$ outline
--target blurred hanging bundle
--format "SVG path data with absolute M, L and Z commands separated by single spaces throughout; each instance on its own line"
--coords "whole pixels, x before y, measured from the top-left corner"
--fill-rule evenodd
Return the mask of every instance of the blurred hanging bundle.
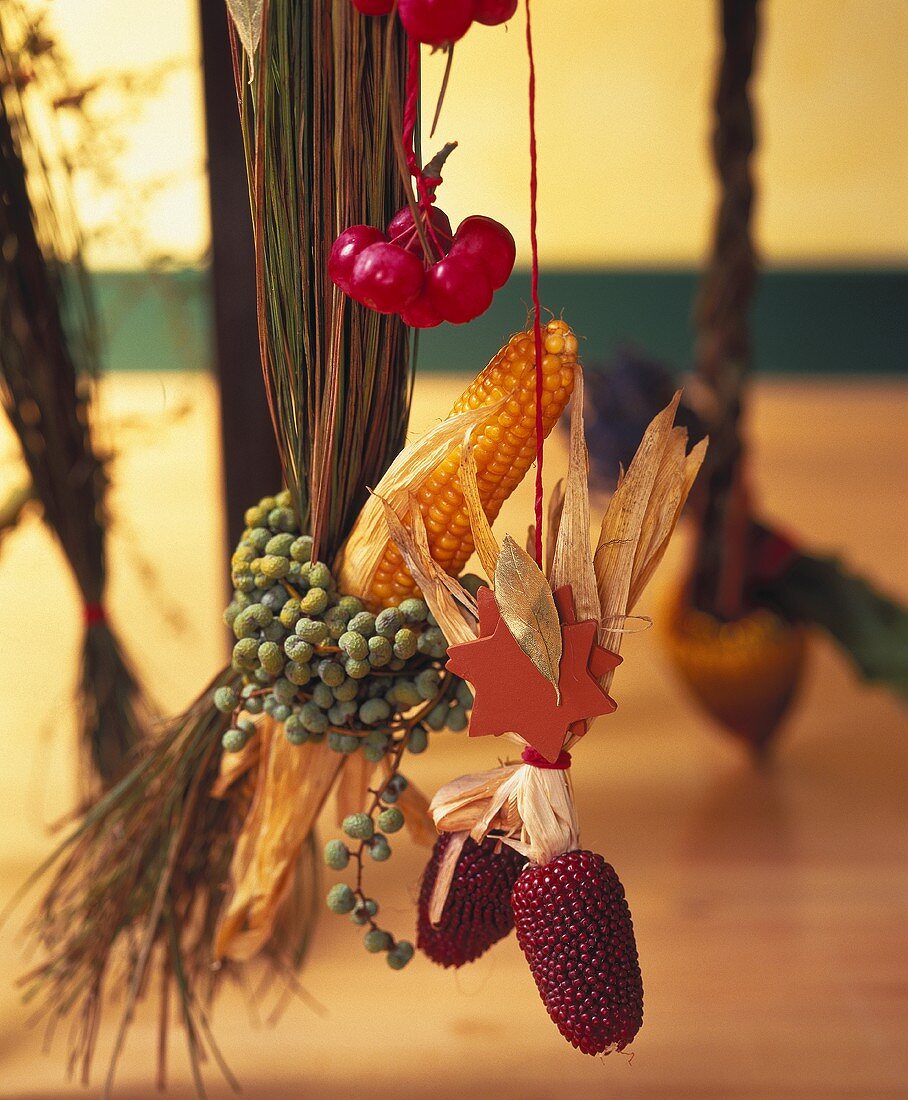
M 68 560 L 81 595 L 85 627 L 77 700 L 86 792 L 112 785 L 134 761 L 146 732 L 151 712 L 134 670 L 108 620 L 105 607 L 107 506 L 106 460 L 92 430 L 92 407 L 100 357 L 94 304 L 82 260 L 78 223 L 72 208 L 69 177 L 54 148 L 39 142 L 30 123 L 28 99 L 42 96 L 42 76 L 50 43 L 41 38 L 18 4 L 8 4 L 0 14 L 0 325 L 0 399 L 20 442 L 30 481 L 12 494 L 4 506 L 4 527 L 15 521 L 27 503 L 34 499 Z
M 697 527 L 693 559 L 686 577 L 671 597 L 661 632 L 668 653 L 685 684 L 711 717 L 759 755 L 769 748 L 797 693 L 807 656 L 807 627 L 820 627 L 844 650 L 864 678 L 904 695 L 908 684 L 908 611 L 835 560 L 811 554 L 763 517 L 751 487 L 743 423 L 751 371 L 750 318 L 759 267 L 752 239 L 754 123 L 750 83 L 760 34 L 758 0 L 719 0 L 722 47 L 716 84 L 713 153 L 720 189 L 712 253 L 702 280 L 698 305 L 695 374 L 686 387 L 687 422 L 695 438 L 708 430 L 711 447 L 691 508 Z M 670 370 L 633 352 L 622 354 L 591 389 L 589 440 L 601 481 L 609 481 L 631 454 L 634 440 L 673 383 Z

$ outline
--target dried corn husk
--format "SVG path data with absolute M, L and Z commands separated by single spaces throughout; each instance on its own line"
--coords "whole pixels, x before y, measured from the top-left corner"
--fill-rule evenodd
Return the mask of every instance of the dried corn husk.
M 509 399 L 509 395 L 498 402 L 449 417 L 403 450 L 381 479 L 360 513 L 335 562 L 334 574 L 342 591 L 354 594 L 368 592 L 388 541 L 386 508 L 390 508 L 402 522 L 410 509 L 410 498 L 444 458 L 463 442 L 464 436 L 480 423 L 496 415 Z
M 236 846 L 231 866 L 232 895 L 219 921 L 215 939 L 215 957 L 245 960 L 255 955 L 267 942 L 292 878 L 299 856 L 344 760 L 324 742 L 293 746 L 269 724 L 261 723 L 259 729 L 262 745 L 254 798 Z
M 490 582 L 494 582 L 500 551 L 499 544 L 493 533 L 482 503 L 478 483 L 476 465 L 472 450 L 471 441 L 472 427 L 465 434 L 461 449 L 460 470 L 460 480 L 477 554 Z

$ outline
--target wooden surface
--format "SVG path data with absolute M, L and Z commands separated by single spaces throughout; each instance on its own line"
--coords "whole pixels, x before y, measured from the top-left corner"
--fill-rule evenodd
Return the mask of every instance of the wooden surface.
M 631 1057 L 587 1058 L 567 1047 L 547 1018 L 513 937 L 459 973 L 444 972 L 419 957 L 400 975 L 364 952 L 349 921 L 325 913 L 304 983 L 321 1010 L 293 1003 L 275 1029 L 256 1024 L 237 993 L 218 1004 L 214 1022 L 224 1050 L 250 1098 L 269 1100 L 303 1097 L 562 1098 L 902 1097 L 908 1094 L 908 969 L 906 963 L 908 832 L 905 816 L 908 739 L 905 711 L 879 690 L 864 688 L 825 640 L 816 638 L 799 707 L 783 733 L 775 762 L 760 773 L 678 693 L 653 632 L 629 636 L 613 690 L 620 707 L 576 751 L 574 771 L 584 843 L 606 855 L 623 879 L 634 914 L 646 990 L 646 1020 Z M 221 661 L 218 618 L 222 587 L 213 387 L 205 378 L 177 376 L 116 378 L 106 395 L 118 449 L 113 616 L 148 669 L 162 702 L 171 710 L 187 700 Z M 752 416 L 756 474 L 768 512 L 874 575 L 891 590 L 908 599 L 905 568 L 908 394 L 904 386 L 821 382 L 761 384 Z M 69 703 L 77 625 L 74 590 L 42 529 L 33 522 L 6 541 L 0 560 L 0 695 L 4 702 L 4 765 L 0 773 L 0 905 L 49 845 L 46 825 L 66 810 L 72 792 Z M 57 1098 L 81 1094 L 65 1081 L 62 1038 L 46 1057 L 11 984 L 25 960 L 15 934 L 23 911 L 0 934 L 0 1097 Z M 369 872 L 390 927 L 407 935 L 423 855 L 401 839 L 390 862 Z M 498 746 L 445 734 L 408 771 L 428 791 L 453 775 L 495 763 Z M 123 1062 L 118 1095 L 135 1100 L 153 1096 L 153 1019 L 141 1014 Z M 414 423 L 420 429 L 448 408 L 461 380 L 433 377 L 419 384 Z M 525 484 L 502 516 L 501 528 L 522 535 L 531 509 L 531 489 Z M 683 547 L 677 546 L 640 610 L 655 614 Z M 189 1097 L 186 1064 L 174 1029 L 171 1095 Z M 12 478 L 14 447 L 0 435 L 0 481 Z M 565 454 L 560 443 L 550 449 L 549 476 L 554 477 Z M 229 1095 L 212 1069 L 210 1096 Z

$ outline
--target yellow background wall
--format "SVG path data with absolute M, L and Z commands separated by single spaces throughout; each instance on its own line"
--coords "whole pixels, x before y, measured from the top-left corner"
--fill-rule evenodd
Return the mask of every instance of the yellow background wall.
M 706 244 L 713 192 L 707 152 L 710 86 L 717 39 L 715 0 L 536 0 L 534 7 L 539 81 L 541 247 L 548 264 L 696 264 Z M 908 0 L 763 0 L 764 35 L 757 86 L 761 134 L 758 236 L 767 262 L 896 263 L 908 258 Z M 121 170 L 138 186 L 157 177 L 167 184 L 150 205 L 144 220 L 155 243 L 185 260 L 199 257 L 207 240 L 199 79 L 193 63 L 198 54 L 195 0 L 55 0 L 53 17 L 81 72 L 86 75 L 178 57 L 187 61 L 131 124 Z M 526 59 L 521 15 L 506 28 L 475 27 L 456 48 L 453 75 L 437 138 L 462 142 L 451 160 L 441 200 L 455 219 L 477 211 L 499 217 L 513 228 L 525 257 L 527 240 Z M 95 263 L 130 267 L 132 251 L 112 242 L 95 251 Z M 426 100 L 433 103 L 443 63 L 439 56 L 426 60 Z M 88 216 L 102 221 L 106 204 L 86 186 L 82 197 Z

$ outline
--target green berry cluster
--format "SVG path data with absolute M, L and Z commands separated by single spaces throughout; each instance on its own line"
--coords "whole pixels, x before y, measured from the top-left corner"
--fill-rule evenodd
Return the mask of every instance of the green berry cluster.
M 396 941 L 391 933 L 381 928 L 375 919 L 379 908 L 375 899 L 366 896 L 362 887 L 363 863 L 366 855 L 374 861 L 383 862 L 390 857 L 392 851 L 387 835 L 397 833 L 405 823 L 404 815 L 395 803 L 408 783 L 396 770 L 375 798 L 370 812 L 349 814 L 341 824 L 346 839 L 329 839 L 324 850 L 324 861 L 331 870 L 342 871 L 354 862 L 356 874 L 355 886 L 339 883 L 331 887 L 326 900 L 329 910 L 338 914 L 348 914 L 354 924 L 365 927 L 363 945 L 369 953 L 386 953 L 387 964 L 394 970 L 401 970 L 413 957 L 413 945 L 407 941 Z
M 216 707 L 234 718 L 222 741 L 225 751 L 241 751 L 254 731 L 254 717 L 264 712 L 283 725 L 285 735 L 292 744 L 326 741 L 339 754 L 360 751 L 375 764 L 404 740 L 410 752 L 424 752 L 430 730 L 464 730 L 472 698 L 468 686 L 442 668 L 448 644 L 424 601 L 413 597 L 373 615 L 359 598 L 341 593 L 327 564 L 312 560 L 313 540 L 298 529 L 288 492 L 265 498 L 245 513 L 246 527 L 230 563 L 234 593 L 224 617 L 234 633 L 233 668 L 244 680 L 239 690 L 222 687 L 213 694 Z

